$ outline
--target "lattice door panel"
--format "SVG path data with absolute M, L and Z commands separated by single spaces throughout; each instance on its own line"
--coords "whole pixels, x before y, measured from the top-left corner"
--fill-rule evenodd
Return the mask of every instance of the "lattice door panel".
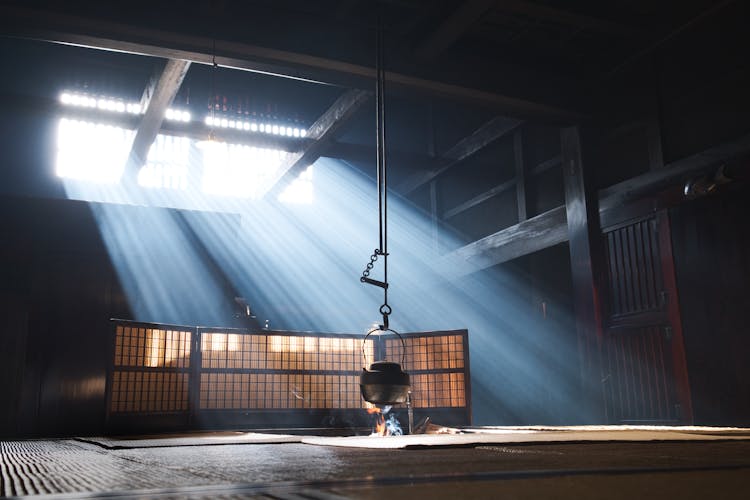
M 663 211 L 637 220 L 605 228 L 604 232 L 608 285 L 602 348 L 602 365 L 607 417 L 611 423 L 661 423 L 690 422 L 692 417 L 678 300 L 673 268 L 668 216 Z

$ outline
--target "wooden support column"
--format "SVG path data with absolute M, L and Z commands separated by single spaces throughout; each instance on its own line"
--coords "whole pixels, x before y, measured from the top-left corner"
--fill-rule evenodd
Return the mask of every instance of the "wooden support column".
M 433 179 L 429 184 L 430 192 L 430 213 L 431 235 L 433 249 L 437 252 L 439 252 L 439 202 L 437 180 Z
M 440 206 L 439 201 L 437 179 L 432 179 L 429 184 L 430 204 L 430 224 L 432 244 L 435 252 L 440 252 L 439 232 Z M 437 155 L 435 117 L 434 106 L 434 102 L 430 99 L 428 110 L 428 154 L 433 160 Z
M 523 140 L 522 131 L 519 127 L 514 134 L 514 147 L 515 169 L 516 177 L 515 177 L 518 218 L 518 222 L 522 222 L 527 219 L 526 185 L 525 180 L 525 172 L 523 148 Z
M 561 130 L 561 149 L 566 205 L 565 205 L 569 242 L 575 311 L 578 335 L 579 356 L 582 394 L 580 404 L 584 410 L 586 420 L 590 422 L 602 422 L 604 416 L 600 361 L 602 330 L 601 272 L 602 267 L 601 234 L 596 192 L 586 181 L 582 160 L 580 135 L 577 127 L 568 127 Z

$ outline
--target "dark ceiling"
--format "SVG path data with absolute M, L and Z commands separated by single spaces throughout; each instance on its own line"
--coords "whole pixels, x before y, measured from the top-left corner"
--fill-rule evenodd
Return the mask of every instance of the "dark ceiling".
M 649 59 L 652 52 L 670 43 L 739 1 L 686 0 L 682 2 L 562 0 L 506 0 L 438 1 L 391 0 L 381 2 L 387 43 L 386 66 L 392 71 L 418 78 L 517 98 L 572 111 L 587 111 L 591 89 L 620 76 L 622 72 Z M 326 60 L 325 71 L 300 71 L 299 76 L 347 86 L 367 86 L 358 70 L 343 72 L 332 63 L 372 67 L 378 2 L 355 0 L 326 0 L 313 2 L 300 0 L 207 0 L 106 2 L 85 0 L 61 2 L 37 1 L 0 1 L 6 13 L 0 25 L 5 33 L 21 36 L 48 38 L 55 29 L 71 31 L 71 27 L 98 37 L 122 39 L 125 32 L 129 40 L 153 43 L 154 31 L 175 46 L 187 46 L 205 55 L 225 53 L 224 43 L 238 43 Z M 508 114 L 524 114 L 511 104 Z

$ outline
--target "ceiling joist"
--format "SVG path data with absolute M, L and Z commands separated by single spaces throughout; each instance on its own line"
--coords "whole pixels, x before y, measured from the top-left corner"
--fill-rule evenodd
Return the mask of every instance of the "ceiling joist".
M 260 194 L 261 197 L 277 194 L 290 183 L 306 168 L 320 158 L 339 130 L 370 97 L 370 93 L 362 90 L 349 90 L 339 97 L 323 115 L 310 126 L 307 135 L 308 141 L 301 151 L 291 154 L 281 167 L 277 170 L 267 185 Z
M 443 269 L 449 269 L 452 277 L 460 277 L 549 247 L 568 240 L 567 216 L 563 205 L 515 225 L 509 227 L 466 245 L 445 255 L 441 260 Z M 714 172 L 720 164 L 750 153 L 750 135 L 746 135 L 738 140 L 715 147 L 698 154 L 677 161 L 664 168 L 652 171 L 598 191 L 598 207 L 600 219 L 604 221 L 608 214 L 630 203 L 680 184 L 694 177 Z M 733 175 L 738 178 L 746 178 L 747 174 L 740 168 L 734 168 Z
M 476 153 L 488 145 L 516 129 L 523 122 L 519 120 L 502 117 L 495 117 L 483 125 L 474 132 L 457 143 L 442 155 L 440 162 L 435 168 L 427 171 L 417 172 L 398 186 L 395 190 L 403 195 L 410 193 L 429 182 L 459 162 Z
M 220 66 L 312 82 L 369 90 L 376 75 L 374 67 L 314 55 L 239 42 L 220 40 L 184 33 L 172 32 L 19 7 L 1 5 L 0 10 L 0 26 L 6 35 L 42 40 L 58 43 L 171 59 L 179 59 L 201 64 L 213 64 L 214 60 Z M 496 110 L 510 116 L 541 119 L 568 123 L 579 121 L 582 117 L 580 113 L 547 104 L 507 95 L 495 91 L 467 87 L 450 82 L 435 80 L 398 72 L 385 71 L 390 90 L 426 96 L 439 97 Z
M 469 0 L 471 1 L 462 2 L 456 10 L 435 29 L 415 50 L 415 55 L 419 58 L 427 61 L 431 61 L 435 59 L 443 52 L 451 46 L 476 22 L 489 10 L 494 6 L 496 0 Z
M 165 118 L 166 111 L 172 103 L 185 77 L 190 66 L 190 62 L 182 60 L 169 59 L 151 92 L 146 91 L 143 95 L 150 94 L 148 105 L 136 131 L 125 172 L 126 179 L 134 179 L 137 174 L 139 168 L 145 164 L 149 149 L 155 140 Z

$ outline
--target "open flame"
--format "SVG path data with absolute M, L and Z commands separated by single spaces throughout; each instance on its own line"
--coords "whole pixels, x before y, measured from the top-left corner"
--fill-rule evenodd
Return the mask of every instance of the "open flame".
M 375 406 L 374 406 L 366 409 L 368 414 L 375 415 L 375 421 L 371 436 L 389 436 L 402 435 L 403 431 L 397 418 L 392 413 L 386 420 L 386 416 L 390 411 L 392 406 L 385 406 L 382 410 Z
M 387 436 L 387 428 L 385 422 L 385 417 L 383 413 L 380 408 L 376 407 L 367 408 L 367 413 L 375 416 L 375 421 L 373 429 L 372 436 Z

